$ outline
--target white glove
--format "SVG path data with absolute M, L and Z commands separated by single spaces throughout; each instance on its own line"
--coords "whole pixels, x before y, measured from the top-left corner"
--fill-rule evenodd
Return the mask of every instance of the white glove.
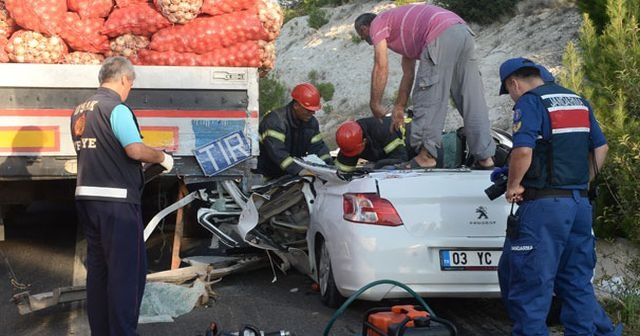
M 166 169 L 162 172 L 165 173 L 169 172 L 171 171 L 173 167 L 174 161 L 171 155 L 167 154 L 168 153 L 163 152 L 164 158 L 160 165 L 164 167 Z

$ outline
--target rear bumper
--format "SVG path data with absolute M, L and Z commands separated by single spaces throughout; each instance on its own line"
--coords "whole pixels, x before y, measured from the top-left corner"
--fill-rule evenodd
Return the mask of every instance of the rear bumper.
M 349 296 L 372 281 L 384 279 L 394 280 L 405 284 L 421 296 L 428 297 L 496 297 L 500 295 L 497 271 L 441 271 L 439 251 L 443 249 L 463 248 L 476 249 L 501 249 L 505 237 L 443 237 L 428 239 L 412 237 L 403 227 L 383 227 L 342 222 L 325 235 L 329 250 L 336 285 L 343 296 Z M 406 297 L 411 296 L 401 288 L 389 285 L 380 285 L 368 290 L 359 297 L 362 299 L 375 301 L 383 299 Z M 492 265 L 497 266 L 498 260 L 493 260 Z

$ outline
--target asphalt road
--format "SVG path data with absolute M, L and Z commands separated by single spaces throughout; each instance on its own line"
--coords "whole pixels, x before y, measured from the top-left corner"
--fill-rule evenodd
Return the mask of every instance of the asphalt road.
M 20 283 L 26 285 L 32 294 L 47 292 L 57 287 L 70 286 L 72 282 L 76 231 L 75 214 L 72 203 L 37 203 L 21 211 L 15 211 L 9 219 L 6 229 L 6 241 L 0 243 L 0 310 L 0 335 L 58 335 L 89 335 L 83 302 L 63 304 L 25 315 L 19 315 L 16 306 L 9 301 L 12 295 L 24 289 L 17 288 Z M 229 275 L 213 286 L 217 298 L 206 307 L 199 307 L 169 323 L 141 324 L 138 332 L 142 336 L 177 335 L 203 335 L 210 321 L 216 321 L 227 331 L 236 331 L 245 324 L 251 324 L 268 331 L 286 330 L 295 335 L 321 335 L 335 311 L 321 305 L 318 293 L 312 290 L 312 281 L 302 274 L 292 271 L 285 274 L 277 272 L 277 281 L 272 283 L 273 274 L 269 266 L 253 271 Z M 438 316 L 451 320 L 457 327 L 460 335 L 508 335 L 510 324 L 499 299 L 428 299 L 427 302 Z M 356 335 L 361 331 L 363 314 L 372 307 L 387 306 L 399 303 L 406 304 L 412 301 L 379 302 L 375 303 L 356 301 L 335 324 L 330 335 Z M 150 251 L 150 268 L 162 267 L 157 251 Z M 17 282 L 11 283 L 11 269 Z M 182 257 L 194 251 L 183 250 Z M 165 247 L 164 256 L 169 254 Z

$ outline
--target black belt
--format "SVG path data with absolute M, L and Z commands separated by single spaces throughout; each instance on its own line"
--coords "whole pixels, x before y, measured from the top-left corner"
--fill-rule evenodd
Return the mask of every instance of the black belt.
M 542 198 L 557 197 L 573 197 L 574 190 L 568 189 L 534 189 L 530 188 L 525 190 L 522 196 L 524 201 L 534 200 Z M 588 197 L 588 190 L 579 190 L 579 195 L 582 197 Z

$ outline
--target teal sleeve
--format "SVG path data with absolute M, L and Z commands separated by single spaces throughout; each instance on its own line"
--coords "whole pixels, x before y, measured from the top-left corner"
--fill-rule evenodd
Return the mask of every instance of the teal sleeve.
M 133 113 L 129 108 L 122 104 L 115 107 L 111 114 L 110 120 L 113 133 L 124 148 L 131 143 L 138 143 L 142 142 L 140 133 L 133 118 Z

